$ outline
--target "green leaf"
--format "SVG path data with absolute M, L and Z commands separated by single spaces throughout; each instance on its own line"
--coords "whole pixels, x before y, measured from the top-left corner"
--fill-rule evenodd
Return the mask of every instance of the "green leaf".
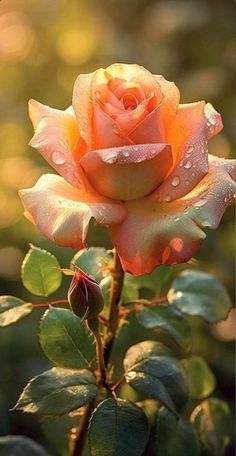
M 172 278 L 173 272 L 173 267 L 169 266 L 160 266 L 151 273 L 146 275 L 138 276 L 139 277 L 126 273 L 125 276 L 125 280 L 133 284 L 140 289 L 145 288 L 153 291 L 153 295 L 157 295 L 161 293 L 164 287 L 169 283 Z
M 147 418 L 142 409 L 130 402 L 125 400 L 110 398 L 100 403 L 93 413 L 90 423 L 89 430 L 89 443 L 92 456 L 141 456 L 146 446 L 149 435 Z
M 180 315 L 172 306 L 168 305 L 158 305 L 144 308 L 143 310 L 137 313 L 138 320 L 141 325 L 148 329 L 152 329 L 157 328 L 166 332 L 170 335 L 181 348 L 187 352 L 190 352 L 192 340 L 191 335 L 191 328 L 187 319 Z
M 75 265 L 90 275 L 98 282 L 102 280 L 102 278 L 106 276 L 108 272 L 107 270 L 108 265 L 112 262 L 112 254 L 104 248 L 92 247 L 88 249 L 83 249 L 76 253 L 76 255 L 72 258 L 71 263 L 71 268 L 74 268 Z
M 31 303 L 27 303 L 20 299 L 16 297 L 12 296 L 0 296 L 0 327 L 5 327 L 15 323 L 30 314 L 33 309 L 33 305 Z
M 127 281 L 125 281 L 122 290 L 121 301 L 124 303 L 130 301 L 134 301 L 137 299 L 138 299 L 139 294 L 138 290 L 138 286 L 134 283 Z
M 15 436 L 5 436 L 0 438 L 0 455 L 3 456 L 48 456 L 48 454 L 43 447 L 27 437 Z
M 189 396 L 196 399 L 201 399 L 206 397 L 210 395 L 213 391 L 215 389 L 216 381 L 215 377 L 204 359 L 198 356 L 193 356 L 180 361 L 183 367 L 187 378 L 189 390 Z
M 156 399 L 166 406 L 173 414 L 178 415 L 177 410 L 181 409 L 186 404 L 188 393 L 187 384 L 180 362 L 171 356 L 170 350 L 158 342 L 150 341 L 146 341 L 137 344 L 130 347 L 126 354 L 124 361 L 125 377 L 127 382 L 135 389 L 146 397 L 150 397 Z
M 45 417 L 41 420 L 41 424 L 48 446 L 51 450 L 53 455 L 55 454 L 59 456 L 68 456 L 70 453 L 70 449 L 71 443 L 69 437 L 71 433 L 72 428 L 76 429 L 79 425 L 80 418 L 79 413 L 72 413 L 74 414 L 65 415 L 54 417 Z
M 200 456 L 200 446 L 197 437 L 196 432 L 191 423 L 181 417 L 178 421 L 166 408 L 162 407 L 159 411 L 157 416 L 156 427 L 155 450 L 155 456 L 190 456 Z
M 172 286 L 168 294 L 168 301 L 174 305 L 178 309 L 187 315 L 200 316 L 209 322 L 217 322 L 226 318 L 231 308 L 231 302 L 226 290 L 216 277 L 210 274 L 204 272 L 192 270 L 185 270 L 173 281 Z
M 40 327 L 40 342 L 45 355 L 54 363 L 62 367 L 78 369 L 83 368 L 90 368 L 95 357 L 95 348 L 93 335 L 87 328 L 85 324 L 81 324 L 81 320 L 70 311 L 66 309 L 51 308 L 46 311 L 42 319 Z
M 61 368 L 53 368 L 35 377 L 27 384 L 14 408 L 29 413 L 37 413 L 44 416 L 56 416 L 71 412 L 73 410 L 77 409 L 90 402 L 95 398 L 97 391 L 96 381 L 94 375 L 90 371 L 85 369 L 79 370 L 72 370 Z
M 32 245 L 24 260 L 22 264 L 21 273 L 22 280 L 25 288 L 33 294 L 39 296 L 48 296 L 54 292 L 58 289 L 61 283 L 62 277 L 62 273 L 60 269 L 60 266 L 55 256 L 48 252 Z
M 225 456 L 224 448 L 230 443 L 231 437 L 231 427 L 232 429 L 230 411 L 228 405 L 223 401 L 215 398 L 211 398 L 204 401 L 194 409 L 191 416 L 191 420 L 196 429 L 203 448 L 209 451 L 213 456 Z

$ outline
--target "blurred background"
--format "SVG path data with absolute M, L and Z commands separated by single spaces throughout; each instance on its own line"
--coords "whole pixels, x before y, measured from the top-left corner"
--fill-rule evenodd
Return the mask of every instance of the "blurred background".
M 0 5 L 0 142 L 0 290 L 1 294 L 10 294 L 26 299 L 33 299 L 23 288 L 20 279 L 20 266 L 28 247 L 29 242 L 48 249 L 56 254 L 62 266 L 68 266 L 68 261 L 75 253 L 70 249 L 60 249 L 45 240 L 33 226 L 25 220 L 17 192 L 21 188 L 31 187 L 41 175 L 51 169 L 41 158 L 38 153 L 27 145 L 32 135 L 32 127 L 27 114 L 27 101 L 32 98 L 55 108 L 64 109 L 70 105 L 73 85 L 78 74 L 107 66 L 114 62 L 139 63 L 155 74 L 163 74 L 167 79 L 175 81 L 180 90 L 182 103 L 203 100 L 211 102 L 222 115 L 225 127 L 222 133 L 210 141 L 210 152 L 219 156 L 232 157 L 234 142 L 234 90 L 236 39 L 235 29 L 236 5 L 233 0 L 81 0 L 1 0 Z M 0 434 L 25 434 L 43 442 L 43 435 L 37 419 L 17 412 L 8 412 L 28 379 L 49 365 L 40 350 L 37 335 L 40 310 L 33 315 L 17 325 L 0 331 L 0 361 L 1 367 L 0 388 Z M 234 370 L 232 313 L 227 327 L 220 325 L 209 330 L 199 323 L 196 351 L 206 356 L 218 378 L 218 395 L 233 403 L 233 374 Z M 195 260 L 196 267 L 216 274 L 234 298 L 233 251 L 234 228 L 233 223 L 233 208 L 227 210 L 219 230 L 208 232 L 208 238 Z M 97 245 L 107 243 L 103 233 L 94 231 L 92 242 Z

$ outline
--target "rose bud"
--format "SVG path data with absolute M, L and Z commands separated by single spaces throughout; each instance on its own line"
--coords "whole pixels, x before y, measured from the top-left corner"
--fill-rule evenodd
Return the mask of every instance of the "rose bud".
M 68 291 L 68 300 L 73 312 L 81 318 L 86 319 L 92 319 L 96 317 L 102 310 L 104 306 L 104 300 L 102 292 L 97 282 L 83 271 L 79 269 L 76 269 Z

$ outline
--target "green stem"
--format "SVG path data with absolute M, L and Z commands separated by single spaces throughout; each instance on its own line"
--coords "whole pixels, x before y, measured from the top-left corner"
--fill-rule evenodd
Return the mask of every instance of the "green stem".
M 102 340 L 99 329 L 99 321 L 98 317 L 93 319 L 89 319 L 87 322 L 88 326 L 94 334 L 96 343 L 96 352 L 98 365 L 100 373 L 101 381 L 104 387 L 110 391 L 110 388 L 107 382 L 106 375 L 106 368 L 104 358 L 104 348 Z
M 119 322 L 119 306 L 122 290 L 124 278 L 124 272 L 120 262 L 119 257 L 115 250 L 114 259 L 114 266 L 112 272 L 112 283 L 110 295 L 109 311 L 108 324 L 108 330 L 106 338 L 106 343 L 104 353 L 105 365 L 107 366 L 112 349 L 115 337 Z

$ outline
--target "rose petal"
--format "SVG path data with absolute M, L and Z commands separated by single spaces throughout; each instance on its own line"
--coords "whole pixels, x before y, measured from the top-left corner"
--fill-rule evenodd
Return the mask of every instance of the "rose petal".
M 26 212 L 26 216 L 37 225 L 41 232 L 49 239 L 62 246 L 71 247 L 79 249 L 83 247 L 85 242 L 90 219 L 94 217 L 98 223 L 109 225 L 115 223 L 120 223 L 126 215 L 126 208 L 122 203 L 112 201 L 94 193 L 88 193 L 82 190 L 76 189 L 66 182 L 60 176 L 49 174 L 42 176 L 33 188 L 21 190 L 20 195 Z
M 65 111 L 54 109 L 40 103 L 34 100 L 29 100 L 29 114 L 35 129 L 35 133 L 29 144 L 33 147 L 37 149 L 53 168 L 69 182 L 76 187 L 80 187 L 82 183 L 82 177 L 80 174 L 73 156 L 76 152 L 80 136 L 74 114 L 68 109 Z
M 221 116 L 214 108 L 211 103 L 207 103 L 204 108 L 204 112 L 208 131 L 208 138 L 210 138 L 215 135 L 223 129 L 223 125 Z
M 208 170 L 208 153 L 207 132 L 204 113 L 205 102 L 199 102 L 197 103 L 179 105 L 176 116 L 169 131 L 168 142 L 172 147 L 173 158 L 174 162 L 173 169 L 168 177 L 152 196 L 154 201 L 171 201 L 181 197 L 190 192 L 206 174 Z
M 87 177 L 91 184 L 99 193 L 111 198 L 122 200 L 130 200 L 139 198 L 152 192 L 164 179 L 172 163 L 171 149 L 169 145 L 163 144 L 142 144 L 142 145 L 105 149 L 90 152 L 83 156 L 80 162 L 83 169 Z
M 166 143 L 166 137 L 162 121 L 161 114 L 159 106 L 156 106 L 152 111 L 146 115 L 146 117 L 126 136 L 135 144 L 140 144 L 147 143 L 151 144 L 158 143 Z
M 165 135 L 167 136 L 171 124 L 176 115 L 180 97 L 179 91 L 177 87 L 174 83 L 167 80 L 161 75 L 155 75 L 156 80 L 160 87 L 163 94 L 163 97 L 160 108 L 161 113 L 161 117 L 164 127 L 165 131 Z
M 155 76 L 143 67 L 136 64 L 125 64 L 115 63 L 106 68 L 106 72 L 113 78 L 119 78 L 125 81 L 132 81 L 140 85 L 140 86 L 145 93 L 146 98 L 150 96 L 151 92 L 155 92 L 156 97 L 159 93 L 159 100 L 161 100 L 162 96 L 159 83 L 156 79 Z
M 95 72 L 87 74 L 80 74 L 77 78 L 74 85 L 73 91 L 72 104 L 80 130 L 80 134 L 90 149 L 93 141 L 93 124 L 92 126 L 93 107 L 91 101 L 91 82 L 94 76 Z
M 235 181 L 236 175 L 235 162 L 214 157 L 210 157 L 210 165 L 209 172 L 194 190 L 183 198 L 171 203 L 154 203 L 149 197 L 134 201 L 125 203 L 128 210 L 128 215 L 122 224 L 109 228 L 112 239 L 120 257 L 124 269 L 132 274 L 137 275 L 150 273 L 155 267 L 161 264 L 172 264 L 186 262 L 195 255 L 205 237 L 204 228 L 217 228 L 226 207 L 236 199 L 236 186 Z
M 96 103 L 94 106 L 94 126 L 93 130 L 94 136 L 94 140 L 92 150 L 112 147 L 116 147 L 123 146 L 130 142 L 126 137 L 122 137 L 119 130 L 118 130 L 112 117 L 103 110 L 100 105 Z

